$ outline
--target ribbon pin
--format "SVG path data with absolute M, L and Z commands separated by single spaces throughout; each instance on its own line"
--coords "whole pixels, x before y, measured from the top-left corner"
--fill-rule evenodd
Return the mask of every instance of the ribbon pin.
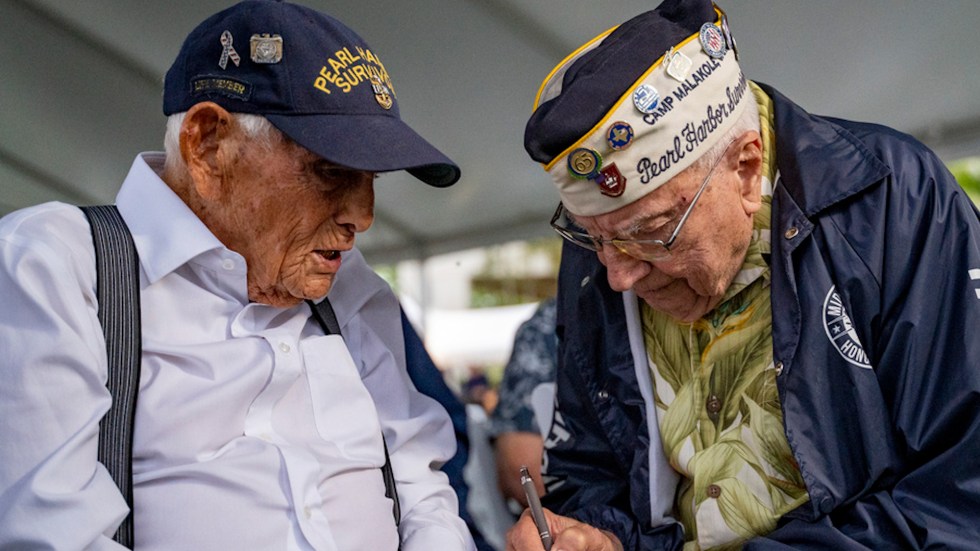
M 240 58 L 238 54 L 232 45 L 233 43 L 233 38 L 230 32 L 226 30 L 222 34 L 220 39 L 223 49 L 219 62 L 219 66 L 223 69 L 225 69 L 229 58 L 234 62 L 235 66 L 239 66 Z

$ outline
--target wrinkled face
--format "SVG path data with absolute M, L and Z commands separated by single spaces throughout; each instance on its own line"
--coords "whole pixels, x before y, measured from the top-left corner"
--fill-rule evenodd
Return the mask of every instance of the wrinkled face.
M 610 287 L 618 291 L 632 290 L 651 307 L 683 322 L 690 322 L 700 318 L 717 306 L 743 262 L 751 237 L 753 208 L 743 200 L 738 174 L 730 162 L 723 160 L 713 173 L 709 182 L 671 248 L 671 254 L 666 259 L 647 262 L 626 255 L 612 246 L 604 246 L 596 255 L 607 268 Z M 591 235 L 605 238 L 666 240 L 671 234 L 704 178 L 706 170 L 698 172 L 688 169 L 666 184 L 635 202 L 610 213 L 588 217 L 575 216 L 576 222 Z
M 333 165 L 288 139 L 274 140 L 271 150 L 240 140 L 235 147 L 230 147 L 223 164 L 220 205 L 210 205 L 203 218 L 218 238 L 229 248 L 244 256 L 248 267 L 248 292 L 250 300 L 277 306 L 291 306 L 305 299 L 317 299 L 327 294 L 341 265 L 340 252 L 353 248 L 356 233 L 364 231 L 373 223 L 374 174 Z

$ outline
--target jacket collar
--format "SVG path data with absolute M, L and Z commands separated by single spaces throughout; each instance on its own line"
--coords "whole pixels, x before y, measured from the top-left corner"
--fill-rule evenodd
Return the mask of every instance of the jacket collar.
M 810 217 L 838 202 L 858 193 L 885 178 L 891 170 L 855 136 L 843 127 L 830 120 L 810 114 L 768 85 L 757 83 L 773 100 L 777 144 L 776 157 L 781 183 L 805 216 Z

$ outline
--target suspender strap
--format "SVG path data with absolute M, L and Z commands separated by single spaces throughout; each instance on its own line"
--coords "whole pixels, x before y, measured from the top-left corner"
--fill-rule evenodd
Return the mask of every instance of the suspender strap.
M 108 377 L 107 386 L 113 399 L 110 408 L 100 423 L 98 459 L 106 468 L 126 499 L 130 512 L 119 527 L 114 537 L 115 541 L 131 549 L 134 544 L 133 521 L 132 460 L 133 429 L 140 373 L 141 343 L 139 277 L 138 256 L 130 233 L 114 204 L 108 206 L 81 207 L 91 226 L 96 260 L 98 315 L 105 337 L 108 362 Z
M 340 335 L 342 336 L 338 320 L 332 306 L 326 298 L 318 304 L 316 304 L 309 300 L 306 301 L 310 307 L 314 318 L 320 326 L 325 335 Z
M 337 318 L 329 300 L 326 298 L 319 303 L 315 303 L 309 300 L 306 301 L 310 307 L 314 318 L 326 335 L 336 334 L 342 336 Z M 393 513 L 396 526 L 400 525 L 400 506 L 397 494 L 396 484 L 385 439 L 382 433 L 382 438 L 385 455 L 385 465 L 381 468 L 386 489 L 385 495 L 393 501 Z
M 139 262 L 132 236 L 115 205 L 81 207 L 89 222 L 92 232 L 96 259 L 98 315 L 105 336 L 108 364 L 107 386 L 113 399 L 112 404 L 100 423 L 98 459 L 106 468 L 126 499 L 130 512 L 116 531 L 114 540 L 130 549 L 134 547 L 132 469 L 132 444 L 142 353 L 140 315 Z M 315 319 L 325 333 L 342 335 L 336 316 L 328 300 L 323 300 L 318 304 L 308 301 Z M 382 434 L 385 456 L 385 462 L 382 471 L 387 497 L 393 501 L 393 513 L 397 527 L 400 522 L 400 506 L 387 447 Z

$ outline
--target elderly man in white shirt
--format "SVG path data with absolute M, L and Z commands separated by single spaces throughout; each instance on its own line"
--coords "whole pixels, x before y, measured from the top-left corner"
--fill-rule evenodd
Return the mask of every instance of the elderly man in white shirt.
M 117 207 L 133 236 L 138 254 L 143 348 L 133 447 L 135 546 L 140 549 L 461 550 L 474 548 L 451 487 L 438 466 L 452 456 L 456 445 L 446 410 L 414 389 L 407 375 L 397 299 L 354 248 L 355 235 L 372 225 L 375 174 L 402 169 L 439 188 L 459 180 L 459 168 L 400 121 L 390 79 L 377 55 L 352 31 L 334 19 L 297 5 L 262 0 L 244 2 L 211 17 L 191 33 L 166 78 L 163 111 L 169 116 L 165 155 L 146 152 L 137 158 L 117 197 Z M 0 222 L 0 352 L 0 548 L 120 549 L 111 537 L 130 510 L 97 455 L 100 420 L 110 405 L 105 338 L 97 316 L 95 253 L 85 216 L 74 206 L 52 202 L 13 213 Z M 305 301 L 321 299 L 329 293 L 343 335 L 323 335 Z M 385 462 L 386 440 L 402 513 L 397 525 L 380 468 Z

